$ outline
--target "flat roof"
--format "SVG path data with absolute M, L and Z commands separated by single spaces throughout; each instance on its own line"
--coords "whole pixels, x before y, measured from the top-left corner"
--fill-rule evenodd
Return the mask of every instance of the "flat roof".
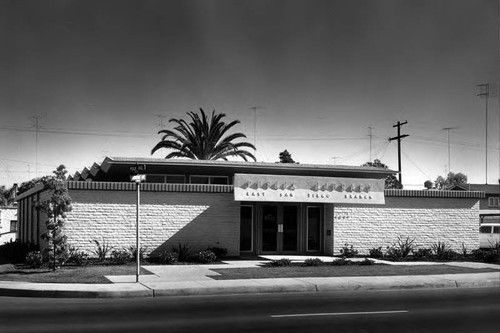
M 170 171 L 179 170 L 189 172 L 195 172 L 199 173 L 201 168 L 208 171 L 241 172 L 264 174 L 315 175 L 356 177 L 367 178 L 375 178 L 380 179 L 399 172 L 393 170 L 374 167 L 335 165 L 284 163 L 254 162 L 214 160 L 169 159 L 157 158 L 138 158 L 116 157 L 106 157 L 101 165 L 101 169 L 106 173 L 115 171 L 118 172 L 120 168 L 126 166 L 128 172 L 130 166 L 137 164 L 145 164 L 147 167 L 147 173 L 153 173 L 168 167 Z

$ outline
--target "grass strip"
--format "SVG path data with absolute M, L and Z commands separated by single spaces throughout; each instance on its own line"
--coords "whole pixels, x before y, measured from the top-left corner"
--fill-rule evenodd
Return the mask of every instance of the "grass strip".
M 213 269 L 211 270 L 222 275 L 210 276 L 210 277 L 217 280 L 246 279 L 286 278 L 315 277 L 337 277 L 360 276 L 387 276 L 410 275 L 424 275 L 447 274 L 496 272 L 499 270 L 489 269 L 476 269 L 459 267 L 444 265 L 421 265 L 403 266 L 381 265 L 380 264 L 363 266 L 356 265 L 336 266 L 314 266 L 310 267 L 300 266 L 235 268 Z
M 25 282 L 48 283 L 78 283 L 101 284 L 110 284 L 111 282 L 103 276 L 118 275 L 135 275 L 136 269 L 136 265 L 111 265 L 107 266 L 103 265 L 95 266 L 64 266 L 54 271 L 46 268 L 40 269 L 29 269 L 21 268 L 11 265 L 10 269 L 0 270 L 0 281 L 14 281 Z M 149 275 L 153 273 L 141 267 L 140 275 Z

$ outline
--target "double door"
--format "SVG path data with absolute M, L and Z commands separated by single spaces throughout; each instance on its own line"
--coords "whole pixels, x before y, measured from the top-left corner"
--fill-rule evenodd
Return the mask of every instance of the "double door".
M 295 204 L 266 204 L 262 206 L 261 232 L 262 248 L 262 253 L 295 253 L 298 251 L 299 237 L 299 206 Z

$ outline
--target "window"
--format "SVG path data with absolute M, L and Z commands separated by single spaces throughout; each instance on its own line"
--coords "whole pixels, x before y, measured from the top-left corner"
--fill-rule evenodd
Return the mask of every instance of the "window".
M 191 176 L 190 179 L 190 183 L 195 184 L 209 184 L 209 177 L 207 176 Z
M 166 178 L 162 175 L 146 175 L 146 182 L 149 183 L 164 183 L 164 178 Z
M 180 184 L 185 183 L 185 176 L 183 175 L 146 175 L 146 182 L 149 183 L 163 183 Z
M 480 226 L 480 233 L 484 233 L 488 234 L 491 233 L 491 226 Z
M 310 206 L 312 207 L 307 207 L 307 251 L 319 251 L 321 242 L 321 211 L 320 207 L 314 207 Z
M 17 220 L 11 220 L 10 223 L 10 232 L 16 232 L 17 230 Z
M 207 184 L 222 185 L 226 185 L 230 182 L 228 182 L 228 177 L 226 176 L 202 176 L 197 175 L 193 176 L 190 176 L 190 183 L 195 184 Z
M 500 206 L 500 198 L 498 197 L 489 197 L 488 200 L 488 206 L 491 207 L 496 207 Z
M 210 177 L 210 184 L 225 185 L 229 184 L 228 183 L 228 177 L 224 176 L 221 176 L 217 177 Z
M 181 184 L 185 183 L 185 176 L 183 175 L 166 175 L 166 183 L 175 184 Z
M 240 211 L 240 251 L 243 252 L 252 251 L 253 237 L 252 239 L 253 231 L 253 206 L 241 206 Z

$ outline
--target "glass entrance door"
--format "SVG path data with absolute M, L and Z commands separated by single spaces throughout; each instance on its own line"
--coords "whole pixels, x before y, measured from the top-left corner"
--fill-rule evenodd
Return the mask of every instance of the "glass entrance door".
M 292 206 L 287 205 L 283 206 L 282 231 L 282 252 L 293 252 L 298 250 L 297 246 L 298 240 L 298 207 L 294 205 Z
M 277 251 L 278 222 L 278 206 L 272 205 L 266 205 L 262 207 L 262 252 L 273 252 Z
M 294 252 L 298 251 L 298 205 L 264 205 L 262 208 L 262 252 Z

